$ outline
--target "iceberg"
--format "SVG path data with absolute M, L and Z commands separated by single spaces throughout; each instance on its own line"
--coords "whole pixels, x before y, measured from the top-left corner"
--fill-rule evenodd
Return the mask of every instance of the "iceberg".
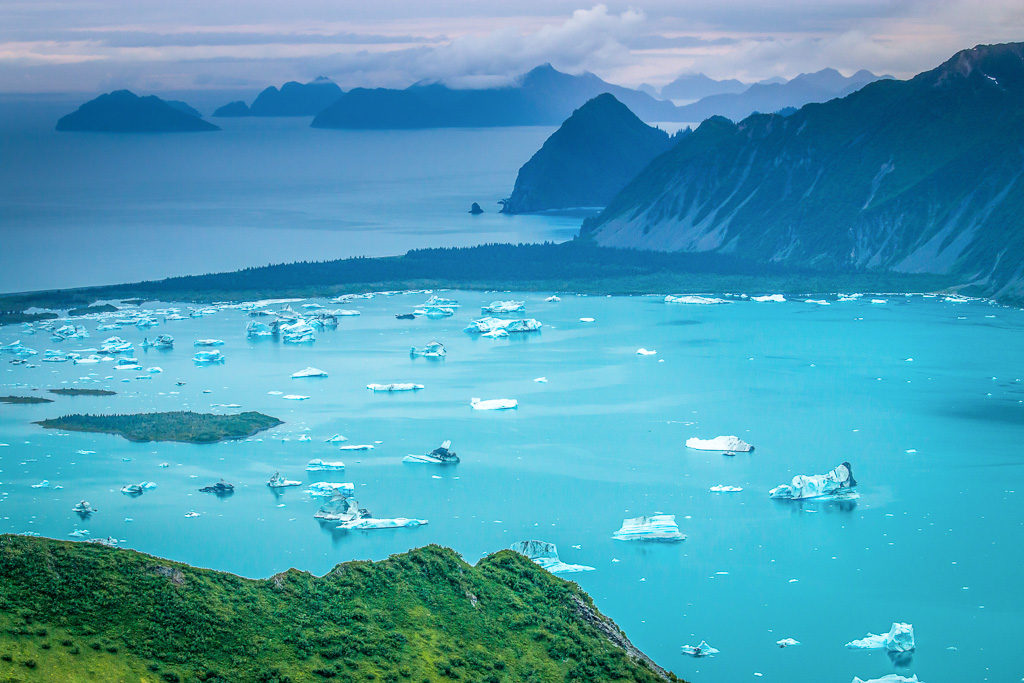
M 889 652 L 908 652 L 915 649 L 914 629 L 911 624 L 899 622 L 893 622 L 890 631 L 885 634 L 869 634 L 863 638 L 846 643 L 845 647 L 851 649 L 885 649 Z
M 851 683 L 924 683 L 915 675 L 907 677 L 897 674 L 888 674 L 879 678 L 867 679 L 862 679 L 855 676 Z
M 174 338 L 169 335 L 163 334 L 156 337 L 151 342 L 146 336 L 141 345 L 144 348 L 157 348 L 168 349 L 173 348 Z
M 227 496 L 233 494 L 234 490 L 234 485 L 227 482 L 222 479 L 214 484 L 202 487 L 198 491 L 206 493 L 213 493 L 219 497 Z
M 709 645 L 706 641 L 702 640 L 697 646 L 687 645 L 682 646 L 683 653 L 694 657 L 699 657 L 712 656 L 719 653 L 719 650 Z
M 495 301 L 482 308 L 482 312 L 493 314 L 506 314 L 521 311 L 525 309 L 525 301 L 520 301 L 509 300 L 505 301 Z
M 224 362 L 225 358 L 223 354 L 218 350 L 214 350 L 210 351 L 202 351 L 196 352 L 193 356 L 194 362 L 203 364 Z
M 282 395 L 282 399 L 289 400 L 307 400 L 310 398 L 309 396 L 293 394 Z
M 561 298 L 556 295 L 553 295 L 548 297 L 544 300 L 547 302 L 560 302 Z
M 690 295 L 667 295 L 664 300 L 664 303 L 681 304 L 707 305 L 716 304 L 724 304 L 729 302 L 727 300 L 715 297 L 711 297 Z
M 789 647 L 799 645 L 800 642 L 790 637 L 786 637 L 775 642 L 781 648 Z
M 252 337 L 270 336 L 273 334 L 270 326 L 264 323 L 255 320 L 249 322 L 246 327 L 246 337 Z
M 73 512 L 84 518 L 94 513 L 98 512 L 98 509 L 94 508 L 88 501 L 82 500 L 72 508 Z
M 655 541 L 670 542 L 681 541 L 686 538 L 684 534 L 680 533 L 674 515 L 657 514 L 650 516 L 643 516 L 624 519 L 621 528 L 612 535 L 615 540 L 632 541 Z
M 154 483 L 149 481 L 144 481 L 137 484 L 129 484 L 122 487 L 119 491 L 123 494 L 135 497 L 142 495 L 145 491 L 154 489 L 158 486 Z
M 806 299 L 804 303 L 814 304 L 824 306 L 832 305 L 827 300 Z
M 293 378 L 323 377 L 329 376 L 325 371 L 309 366 L 305 368 L 290 375 Z
M 294 324 L 283 324 L 279 326 L 279 331 L 282 336 L 284 342 L 293 344 L 315 342 L 315 329 L 303 320 L 299 319 Z
M 324 441 L 328 443 L 343 442 L 348 440 L 347 437 L 340 434 L 336 434 Z
M 426 307 L 435 307 L 458 308 L 459 304 L 457 300 L 440 297 L 436 295 L 433 295 L 421 306 Z
M 636 350 L 636 355 L 647 356 L 654 355 L 658 354 L 656 350 L 649 350 L 645 348 L 641 347 Z
M 328 502 L 322 505 L 314 515 L 314 518 L 326 521 L 343 522 L 348 522 L 365 517 L 370 517 L 371 515 L 368 510 L 361 508 L 356 500 L 348 495 L 337 495 Z
M 715 485 L 710 487 L 710 492 L 740 492 L 743 490 L 742 487 L 738 487 L 729 485 Z
M 306 491 L 308 495 L 316 497 L 325 497 L 344 496 L 349 497 L 354 495 L 354 483 L 319 482 L 311 483 Z
M 580 319 L 579 317 L 579 322 L 587 323 L 591 323 L 595 322 L 596 319 L 592 317 L 581 317 Z
M 568 564 L 561 561 L 558 556 L 556 544 L 538 540 L 527 540 L 514 543 L 509 548 L 524 555 L 529 559 L 548 571 L 553 573 L 560 572 L 569 573 L 574 572 L 593 571 L 594 567 L 582 565 Z
M 424 455 L 410 454 L 403 458 L 403 462 L 410 463 L 441 464 L 455 464 L 460 462 L 460 460 L 455 452 L 450 450 L 451 444 L 451 440 L 445 440 L 440 447 L 435 449 L 429 453 Z
M 194 341 L 194 346 L 219 346 L 224 345 L 224 341 L 217 339 L 198 339 Z
M 302 482 L 294 480 L 288 480 L 281 476 L 279 472 L 277 472 L 267 481 L 267 486 L 271 488 L 280 488 L 301 486 Z
M 718 451 L 729 452 L 748 452 L 754 450 L 754 447 L 735 436 L 720 436 L 710 439 L 688 438 L 685 444 L 687 448 L 698 450 Z
M 354 451 L 362 451 L 371 450 L 376 447 L 372 444 L 354 444 L 352 445 L 344 445 L 339 447 L 339 450 Z
M 44 488 L 50 488 L 50 482 L 47 480 L 43 480 L 38 483 L 30 486 L 33 488 L 41 489 Z
M 446 356 L 446 349 L 442 343 L 436 341 L 432 341 L 421 348 L 412 347 L 410 350 L 410 357 L 442 358 Z
M 486 334 L 502 330 L 508 333 L 522 333 L 536 331 L 542 329 L 542 323 L 533 318 L 525 319 L 505 319 L 493 317 L 486 317 L 472 321 L 463 331 L 470 333 Z
M 411 528 L 428 524 L 428 520 L 404 518 L 382 518 L 362 517 L 357 519 L 339 524 L 337 528 L 343 530 L 369 530 L 399 528 Z
M 306 467 L 306 471 L 335 471 L 345 469 L 345 464 L 340 461 L 326 461 L 319 459 L 315 459 L 309 461 Z
M 853 490 L 857 484 L 852 474 L 852 467 L 849 462 L 844 462 L 826 474 L 820 475 L 798 475 L 793 478 L 790 484 L 783 484 L 770 490 L 769 494 L 771 498 L 799 500 L 807 499 L 848 498 L 856 496 Z
M 507 330 L 503 328 L 497 328 L 481 334 L 482 337 L 491 338 L 506 338 L 510 335 Z
M 784 302 L 786 301 L 785 297 L 781 294 L 773 294 L 771 295 L 757 296 L 751 297 L 751 300 L 757 302 Z
M 399 392 L 420 390 L 424 388 L 424 385 L 411 383 L 397 383 L 381 384 L 371 383 L 366 386 L 366 388 L 375 392 Z
M 516 409 L 518 405 L 517 399 L 491 399 L 483 400 L 475 397 L 471 399 L 471 407 L 475 410 L 499 410 Z

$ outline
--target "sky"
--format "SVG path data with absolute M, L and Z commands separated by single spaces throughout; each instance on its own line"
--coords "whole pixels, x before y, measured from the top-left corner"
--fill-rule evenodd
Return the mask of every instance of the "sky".
M 0 0 L 0 92 L 97 92 L 126 87 L 143 92 L 201 89 L 255 89 L 289 80 L 307 81 L 324 74 L 344 87 L 365 86 L 403 87 L 420 80 L 442 81 L 461 88 L 501 83 L 545 61 L 572 74 L 590 70 L 609 81 L 631 86 L 647 83 L 660 86 L 681 74 L 703 72 L 711 76 L 751 81 L 832 67 L 849 74 L 862 68 L 903 78 L 939 64 L 958 50 L 979 44 L 1024 40 L 1024 0 L 653 0 L 648 2 L 591 4 L 564 0 L 518 0 L 511 2 L 461 0 Z

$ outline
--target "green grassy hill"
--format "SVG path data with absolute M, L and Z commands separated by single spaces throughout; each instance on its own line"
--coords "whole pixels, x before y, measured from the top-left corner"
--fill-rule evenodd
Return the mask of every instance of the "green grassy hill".
M 507 550 L 492 554 L 472 567 L 451 550 L 431 545 L 378 562 L 348 562 L 320 578 L 294 569 L 264 580 L 252 580 L 100 545 L 7 535 L 0 536 L 0 680 L 7 681 L 324 681 L 676 681 L 639 652 L 576 585 L 551 575 L 520 555 Z

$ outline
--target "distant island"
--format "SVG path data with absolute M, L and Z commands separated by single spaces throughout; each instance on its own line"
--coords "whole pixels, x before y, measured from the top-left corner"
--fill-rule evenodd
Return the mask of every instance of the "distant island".
M 299 682 L 317 680 L 437 681 L 628 681 L 638 683 L 681 681 L 641 653 L 576 584 L 554 576 L 518 553 L 504 549 L 469 565 L 452 550 L 433 545 L 399 554 L 379 562 L 354 561 L 340 564 L 322 578 L 293 569 L 264 580 L 253 580 L 162 559 L 129 550 L 25 536 L 1 535 L 0 552 L 0 676 L 47 680 L 84 680 L 97 670 L 110 680 Z
M 194 412 L 176 411 L 168 412 L 116 415 L 97 415 L 75 414 L 35 422 L 45 428 L 72 431 L 116 434 L 134 442 L 169 441 L 196 443 L 212 443 L 225 440 L 249 437 L 261 431 L 283 424 L 281 420 L 253 411 L 230 415 L 203 414 Z
M 31 404 L 52 403 L 53 401 L 44 397 L 32 396 L 16 396 L 11 395 L 7 396 L 0 396 L 0 403 L 11 404 Z
M 67 396 L 111 396 L 117 393 L 111 390 L 83 388 L 58 388 L 48 390 L 50 393 Z
M 234 101 L 219 108 L 213 113 L 214 117 L 275 116 L 313 116 L 325 109 L 339 99 L 344 92 L 331 80 L 321 76 L 306 84 L 292 81 L 286 83 L 279 89 L 273 86 L 266 88 L 256 97 L 251 106 L 246 105 L 244 101 Z
M 587 102 L 574 112 L 519 171 L 512 194 L 502 209 L 507 213 L 519 213 L 578 207 L 603 207 L 642 169 L 654 158 L 669 149 L 673 141 L 666 132 L 647 125 L 610 93 L 604 93 Z
M 116 132 L 130 132 L 153 133 L 215 131 L 219 128 L 197 116 L 198 112 L 181 102 L 169 102 L 152 95 L 140 97 L 128 90 L 118 90 L 98 97 L 83 104 L 75 111 L 59 119 L 56 125 L 57 131 Z

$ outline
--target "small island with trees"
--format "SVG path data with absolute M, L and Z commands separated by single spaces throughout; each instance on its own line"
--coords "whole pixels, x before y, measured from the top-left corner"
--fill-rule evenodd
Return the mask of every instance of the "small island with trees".
M 45 428 L 73 431 L 116 434 L 135 442 L 166 441 L 193 443 L 213 443 L 226 440 L 245 438 L 284 423 L 280 420 L 253 410 L 232 415 L 220 415 L 187 411 L 174 411 L 120 415 L 97 415 L 75 414 L 35 422 Z

